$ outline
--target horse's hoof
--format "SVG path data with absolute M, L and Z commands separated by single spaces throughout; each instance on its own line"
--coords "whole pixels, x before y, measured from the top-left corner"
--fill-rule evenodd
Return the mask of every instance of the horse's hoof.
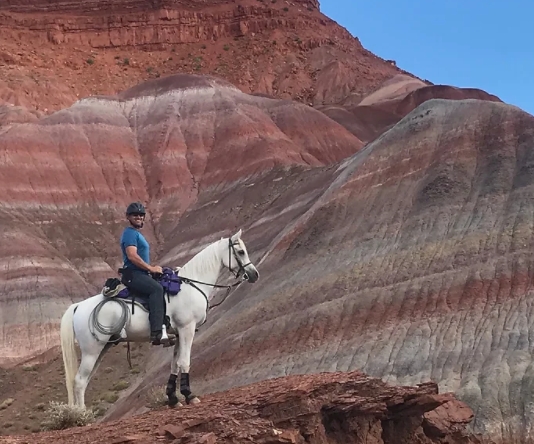
M 170 407 L 174 407 L 178 406 L 179 403 L 181 407 L 182 405 L 179 401 L 178 397 L 175 395 L 168 395 L 168 404 Z
M 187 404 L 196 404 L 200 403 L 200 399 L 194 395 L 189 397 L 186 400 Z

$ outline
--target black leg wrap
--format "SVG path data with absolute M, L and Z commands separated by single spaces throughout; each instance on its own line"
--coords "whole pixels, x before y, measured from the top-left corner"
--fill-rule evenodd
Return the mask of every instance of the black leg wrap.
M 170 406 L 174 406 L 178 404 L 179 401 L 176 392 L 177 384 L 176 386 L 177 375 L 173 374 L 171 374 L 168 381 L 166 389 L 166 393 L 168 398 L 168 403 Z
M 187 373 L 181 373 L 180 386 L 180 393 L 186 397 L 186 400 L 191 394 L 189 379 L 189 374 Z

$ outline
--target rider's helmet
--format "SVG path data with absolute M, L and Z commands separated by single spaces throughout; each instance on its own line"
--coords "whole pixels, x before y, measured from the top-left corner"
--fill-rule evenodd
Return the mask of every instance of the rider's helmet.
M 126 211 L 126 215 L 129 216 L 129 215 L 137 213 L 145 215 L 146 211 L 144 205 L 140 202 L 134 202 L 130 204 L 129 204 Z

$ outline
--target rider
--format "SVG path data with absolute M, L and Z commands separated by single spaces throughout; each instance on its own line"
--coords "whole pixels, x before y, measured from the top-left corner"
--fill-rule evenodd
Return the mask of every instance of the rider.
M 139 230 L 143 228 L 146 212 L 145 208 L 141 202 L 134 202 L 127 206 L 126 215 L 130 225 L 124 229 L 120 242 L 124 263 L 122 271 L 122 281 L 127 287 L 140 294 L 148 296 L 149 304 L 150 340 L 154 346 L 169 343 L 167 335 L 162 333 L 164 322 L 164 290 L 160 283 L 153 279 L 149 273 L 156 274 L 162 274 L 162 266 L 150 266 L 150 248 L 148 242 Z

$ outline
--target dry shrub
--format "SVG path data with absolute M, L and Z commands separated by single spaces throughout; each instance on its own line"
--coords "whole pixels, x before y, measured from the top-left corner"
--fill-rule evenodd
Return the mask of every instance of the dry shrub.
M 115 403 L 119 398 L 119 394 L 116 392 L 112 391 L 108 391 L 108 392 L 103 393 L 101 397 L 100 398 L 101 400 L 111 404 Z
M 125 380 L 119 380 L 113 387 L 114 390 L 119 391 L 124 390 L 130 386 L 129 382 Z
M 149 389 L 146 396 L 147 406 L 151 408 L 156 408 L 164 406 L 167 404 L 166 386 L 162 385 L 160 386 L 154 386 Z
M 94 421 L 95 419 L 95 412 L 91 409 L 87 409 L 77 406 L 70 406 L 66 404 L 53 401 L 51 401 L 48 408 L 45 412 L 45 418 L 41 425 L 42 430 L 61 430 L 73 427 L 84 426 Z

